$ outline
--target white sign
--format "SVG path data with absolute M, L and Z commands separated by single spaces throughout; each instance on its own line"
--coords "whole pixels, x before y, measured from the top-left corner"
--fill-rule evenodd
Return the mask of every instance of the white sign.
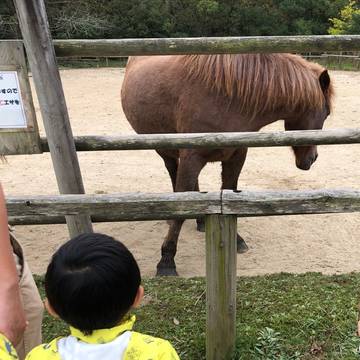
M 15 71 L 0 71 L 0 128 L 27 128 L 27 123 L 22 100 L 17 72 Z

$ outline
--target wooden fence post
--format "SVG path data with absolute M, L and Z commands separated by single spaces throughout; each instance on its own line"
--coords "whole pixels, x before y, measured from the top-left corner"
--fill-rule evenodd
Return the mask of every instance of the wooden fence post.
M 236 250 L 237 218 L 233 215 L 208 215 L 206 218 L 206 267 L 207 289 L 206 295 L 207 307 L 206 340 L 206 360 L 230 360 L 235 347 L 236 331 L 236 260 L 237 254 Z
M 74 142 L 64 95 L 56 60 L 55 53 L 50 33 L 44 0 L 14 0 L 15 5 L 21 30 L 38 97 L 46 133 L 60 193 L 65 194 L 79 194 L 84 193 L 84 188 Z M 92 226 L 90 216 L 66 216 L 69 231 L 71 237 L 83 232 L 92 232 Z

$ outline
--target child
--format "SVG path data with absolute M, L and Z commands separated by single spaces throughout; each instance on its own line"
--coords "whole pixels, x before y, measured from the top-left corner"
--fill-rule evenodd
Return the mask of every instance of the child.
M 134 332 L 132 329 L 136 316 L 130 316 L 129 311 L 139 305 L 143 297 L 144 291 L 141 285 L 140 271 L 134 258 L 127 248 L 121 243 L 108 236 L 100 234 L 84 234 L 76 237 L 64 244 L 54 255 L 48 267 L 45 279 L 45 289 L 47 297 L 45 304 L 50 314 L 60 318 L 70 325 L 71 336 L 56 339 L 47 344 L 36 347 L 27 356 L 28 360 L 54 359 L 71 360 L 80 359 L 95 360 L 179 360 L 178 355 L 168 341 Z

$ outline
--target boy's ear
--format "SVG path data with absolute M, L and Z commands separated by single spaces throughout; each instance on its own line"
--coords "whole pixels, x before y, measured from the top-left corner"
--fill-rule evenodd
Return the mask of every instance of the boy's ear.
M 143 286 L 140 285 L 137 292 L 134 302 L 132 306 L 132 308 L 137 308 L 140 304 L 141 303 L 144 296 L 144 290 Z
M 44 300 L 44 304 L 47 311 L 51 316 L 55 318 L 59 318 L 58 314 L 55 311 L 49 302 L 47 298 Z

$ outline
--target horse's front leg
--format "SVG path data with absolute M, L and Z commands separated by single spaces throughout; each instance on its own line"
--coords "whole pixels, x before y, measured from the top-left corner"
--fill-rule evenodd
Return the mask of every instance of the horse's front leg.
M 201 232 L 205 232 L 205 217 L 200 217 L 196 219 L 197 229 L 197 231 Z M 200 191 L 199 187 L 199 183 L 198 178 L 197 178 L 195 186 L 194 191 Z
M 198 154 L 196 150 L 189 150 L 185 149 L 180 151 L 180 161 L 178 166 L 175 192 L 194 191 L 198 177 L 202 168 L 205 166 L 206 162 L 203 157 Z M 184 220 L 175 219 L 171 221 L 168 233 L 162 245 L 161 252 L 161 258 L 157 266 L 157 276 L 177 276 L 175 260 L 174 258 L 176 254 L 179 234 Z
M 229 160 L 222 162 L 222 189 L 237 190 L 238 179 L 241 171 L 245 162 L 246 157 L 247 153 L 247 148 L 240 148 L 235 152 Z M 248 247 L 244 239 L 237 233 L 237 253 L 243 253 L 248 251 Z
M 168 172 L 172 183 L 173 191 L 176 191 L 176 184 L 178 165 L 178 151 L 176 150 L 172 151 L 166 150 L 156 150 L 156 151 L 162 158 L 164 162 L 166 168 Z
M 169 228 L 168 233 L 162 245 L 161 250 L 161 258 L 157 266 L 157 271 L 156 276 L 177 276 L 178 274 L 176 270 L 176 266 L 174 258 L 176 254 L 177 248 L 177 243 L 180 231 L 184 220 L 171 220 Z

